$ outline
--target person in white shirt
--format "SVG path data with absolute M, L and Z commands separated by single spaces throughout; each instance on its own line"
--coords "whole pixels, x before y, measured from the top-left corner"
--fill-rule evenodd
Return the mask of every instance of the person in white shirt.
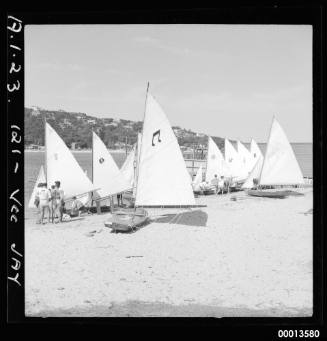
M 41 187 L 38 190 L 36 196 L 38 197 L 39 201 L 40 222 L 40 223 L 44 224 L 43 219 L 45 218 L 46 210 L 48 214 L 48 220 L 50 223 L 50 206 L 49 208 L 51 198 L 51 194 L 49 190 L 47 188 L 47 184 L 45 183 L 43 183 Z
M 224 194 L 225 184 L 224 176 L 221 176 L 218 182 L 218 193 L 221 192 L 221 194 Z

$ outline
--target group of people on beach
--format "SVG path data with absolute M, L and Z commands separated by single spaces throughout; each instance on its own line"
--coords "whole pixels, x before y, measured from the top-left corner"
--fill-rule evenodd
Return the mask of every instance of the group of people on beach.
M 60 187 L 60 181 L 55 181 L 55 184 L 48 188 L 46 183 L 39 183 L 35 197 L 34 204 L 38 209 L 39 213 L 37 223 L 44 224 L 44 219 L 48 213 L 48 220 L 56 223 L 60 221 L 61 222 L 63 218 L 64 208 L 65 204 L 64 199 L 64 191 Z
M 213 179 L 209 182 L 210 181 L 204 181 L 199 184 L 199 189 L 202 191 L 207 191 L 211 189 L 213 189 L 216 195 L 221 194 L 228 193 L 230 189 L 231 182 L 230 179 L 226 178 L 223 176 L 218 177 L 218 176 L 219 175 L 215 174 Z

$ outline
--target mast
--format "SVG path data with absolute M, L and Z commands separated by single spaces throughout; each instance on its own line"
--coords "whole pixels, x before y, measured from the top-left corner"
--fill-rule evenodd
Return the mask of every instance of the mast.
M 48 181 L 47 176 L 47 135 L 46 130 L 47 132 L 46 125 L 46 115 L 44 118 L 44 134 L 45 150 L 45 155 L 44 153 L 45 161 L 44 163 L 45 167 L 45 176 L 46 182 Z
M 144 123 L 146 111 L 146 107 L 148 94 L 149 86 L 149 81 L 147 84 L 146 94 L 144 111 L 143 120 L 143 124 L 141 140 L 141 146 L 138 145 L 137 148 L 141 148 L 140 151 L 141 152 L 137 152 L 138 158 L 136 171 L 136 175 L 135 186 L 136 184 L 135 193 L 135 201 L 136 203 L 138 184 L 139 166 L 139 161 L 140 163 L 142 149 L 141 147 L 143 143 L 143 139 Z M 136 210 L 136 207 L 134 204 L 134 214 Z
M 268 144 L 270 140 L 272 129 L 273 123 L 275 119 L 275 115 L 273 115 L 272 121 L 269 133 L 267 142 L 266 147 L 264 158 L 260 173 L 258 184 L 260 186 L 261 179 L 263 167 L 264 166 L 267 154 L 267 150 Z

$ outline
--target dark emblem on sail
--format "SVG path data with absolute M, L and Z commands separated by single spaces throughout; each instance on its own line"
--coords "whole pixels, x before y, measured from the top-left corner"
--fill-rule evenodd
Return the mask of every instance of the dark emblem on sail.
M 58 160 L 58 154 L 56 153 L 54 153 L 54 159 L 57 160 Z
M 100 165 L 101 164 L 105 161 L 104 158 L 101 157 L 99 160 Z
M 256 158 L 256 153 L 254 153 L 254 158 Z
M 152 146 L 155 146 L 154 141 L 155 136 L 158 136 L 158 142 L 161 142 L 160 135 L 160 130 L 157 130 L 154 134 L 153 132 L 152 142 Z

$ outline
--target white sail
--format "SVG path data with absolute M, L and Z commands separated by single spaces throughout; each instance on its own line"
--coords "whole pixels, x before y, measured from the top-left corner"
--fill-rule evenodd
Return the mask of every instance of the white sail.
M 137 183 L 135 206 L 167 206 L 194 205 L 195 201 L 190 180 L 182 154 L 175 135 L 165 114 L 162 109 L 153 97 L 148 93 L 147 97 L 143 127 Z
M 248 174 L 247 170 L 243 167 L 242 162 L 240 156 L 229 140 L 225 138 L 225 160 L 231 171 L 231 177 L 232 177 L 236 180 L 243 180 L 247 178 Z
M 253 167 L 253 159 L 251 154 L 249 150 L 239 141 L 237 141 L 237 150 L 241 160 L 243 167 L 244 167 L 249 174 Z
M 208 139 L 207 167 L 206 168 L 206 182 L 207 180 L 210 184 L 210 181 L 215 178 L 215 174 L 219 179 L 221 176 L 230 177 L 231 175 L 231 171 L 224 158 L 223 155 L 216 144 L 210 136 Z
M 259 183 L 261 185 L 284 185 L 303 184 L 304 182 L 303 175 L 295 156 L 295 155 L 285 133 L 275 118 L 274 117 L 272 124 L 270 134 L 268 141 L 260 178 Z
M 64 142 L 50 125 L 46 122 L 46 175 L 48 187 L 54 184 L 55 181 L 60 181 L 63 190 L 65 194 L 65 198 L 68 198 L 92 191 L 94 190 L 93 184 L 86 175 Z
M 256 159 L 260 159 L 258 158 L 263 157 L 263 155 L 258 145 L 254 139 L 251 139 L 250 152 L 253 158 Z
M 200 184 L 202 181 L 203 171 L 202 166 L 201 164 L 197 171 L 196 175 L 193 181 L 192 182 L 193 189 L 198 188 Z
M 136 144 L 135 144 L 132 151 L 129 153 L 125 160 L 125 161 L 120 170 L 122 174 L 125 178 L 128 183 L 129 183 L 131 189 L 133 187 L 134 181 L 134 165 L 136 148 Z
M 135 199 L 136 192 L 136 188 L 138 173 L 138 167 L 140 159 L 140 155 L 142 138 L 142 134 L 140 133 L 138 133 L 137 142 L 135 152 L 135 162 L 134 173 L 133 190 L 133 196 Z
M 259 180 L 262 167 L 263 163 L 263 157 L 261 156 L 259 156 L 259 158 L 253 168 L 248 177 L 242 186 L 243 189 L 251 189 L 254 185 L 253 180 L 255 179 Z
M 46 179 L 43 164 L 40 168 L 32 193 L 28 204 L 28 208 L 35 208 L 34 202 L 37 190 L 37 187 L 39 183 L 46 183 Z
M 252 159 L 252 167 L 254 167 L 254 166 L 260 158 L 263 158 L 263 155 L 258 145 L 254 139 L 251 139 L 250 150 L 251 155 Z
M 120 171 L 114 160 L 105 145 L 96 133 L 93 132 L 93 184 L 95 188 L 100 188 L 100 190 L 97 190 L 98 194 L 103 198 L 115 194 L 123 192 L 131 188 L 131 186 Z

